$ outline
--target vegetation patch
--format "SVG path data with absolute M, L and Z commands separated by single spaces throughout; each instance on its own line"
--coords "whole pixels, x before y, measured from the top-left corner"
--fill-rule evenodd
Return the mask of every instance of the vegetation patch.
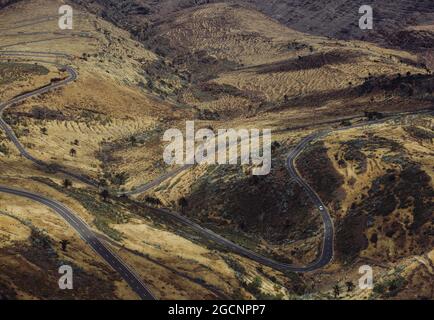
M 0 143 L 0 154 L 2 154 L 6 156 L 8 156 L 10 154 L 10 150 L 9 149 L 4 143 Z
M 67 195 L 80 202 L 86 209 L 90 213 L 94 216 L 94 223 L 98 230 L 99 230 L 113 239 L 117 241 L 122 241 L 123 236 L 120 232 L 110 227 L 110 224 L 123 224 L 128 222 L 129 216 L 125 210 L 114 203 L 103 201 L 98 194 L 89 190 L 75 188 L 71 187 L 67 188 L 62 187 L 48 179 L 34 178 L 36 180 L 44 183 Z
M 49 70 L 43 66 L 36 64 L 30 64 L 10 62 L 0 62 L 0 85 L 5 85 L 17 81 L 25 80 L 31 76 L 40 75 L 47 75 L 49 72 Z
M 298 158 L 296 162 L 297 167 L 304 179 L 308 180 L 312 187 L 326 203 L 331 203 L 333 202 L 338 206 L 341 197 L 337 196 L 344 181 L 343 177 L 337 172 L 327 154 L 327 149 L 322 141 L 315 143 L 307 148 Z
M 403 128 L 410 136 L 417 140 L 432 142 L 433 142 L 434 136 L 434 132 L 430 129 L 417 126 L 407 126 Z
M 392 298 L 394 297 L 404 288 L 407 283 L 406 279 L 402 276 L 398 274 L 390 278 L 378 283 L 374 286 L 373 292 L 378 295 L 382 296 L 384 298 Z
M 108 281 L 102 278 L 98 275 L 92 274 L 82 268 L 71 261 L 67 260 L 59 255 L 54 247 L 59 245 L 44 231 L 34 226 L 30 221 L 21 219 L 11 214 L 6 214 L 30 228 L 31 232 L 29 242 L 23 242 L 17 243 L 14 247 L 0 248 L 0 256 L 22 257 L 35 268 L 41 272 L 33 272 L 30 274 L 19 267 L 8 267 L 7 259 L 0 267 L 2 278 L 9 279 L 12 285 L 7 284 L 3 281 L 0 282 L 0 297 L 3 299 L 16 299 L 16 294 L 13 288 L 16 287 L 30 295 L 42 299 L 107 299 L 113 297 L 116 289 L 112 282 L 119 280 L 115 273 L 110 273 L 105 270 L 104 275 L 108 277 Z M 70 265 L 74 271 L 74 290 L 60 290 L 58 284 L 58 268 L 63 265 Z
M 406 253 L 406 244 L 411 243 L 411 254 L 421 254 L 434 245 L 432 220 L 434 222 L 434 191 L 431 185 L 431 177 L 417 165 L 407 162 L 401 170 L 389 170 L 388 173 L 374 180 L 370 189 L 361 202 L 353 204 L 346 215 L 339 223 L 336 236 L 337 250 L 343 261 L 352 261 L 358 256 L 360 252 L 368 247 L 369 241 L 375 245 L 379 237 L 393 239 L 396 247 L 402 251 L 396 251 L 394 259 Z M 383 224 L 379 226 L 373 236 L 368 241 L 366 234 L 368 227 L 368 222 L 382 217 Z M 404 210 L 409 208 L 413 218 L 398 222 L 393 214 L 399 209 Z

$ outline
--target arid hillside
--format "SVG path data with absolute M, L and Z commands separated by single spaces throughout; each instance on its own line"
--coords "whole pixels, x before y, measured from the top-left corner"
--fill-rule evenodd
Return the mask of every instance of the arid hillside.
M 421 42 L 411 44 L 405 41 L 400 43 L 396 41 L 401 36 L 406 33 L 411 37 L 428 40 L 432 38 L 432 30 L 428 30 L 423 26 L 432 25 L 434 18 L 434 8 L 431 0 L 424 0 L 413 2 L 402 0 L 395 1 L 391 0 L 384 1 L 376 0 L 367 3 L 360 0 L 355 1 L 335 0 L 331 1 L 321 0 L 273 0 L 269 1 L 249 0 L 172 0 L 161 1 L 141 0 L 124 0 L 120 1 L 108 0 L 95 0 L 87 2 L 88 6 L 105 17 L 124 26 L 141 25 L 140 32 L 146 33 L 148 27 L 154 22 L 172 13 L 185 9 L 201 7 L 211 3 L 220 3 L 235 4 L 256 9 L 262 12 L 295 30 L 312 34 L 342 39 L 350 39 L 369 40 L 410 49 L 423 49 L 432 48 L 432 42 Z M 375 27 L 373 31 L 364 31 L 359 29 L 358 22 L 360 16 L 359 7 L 367 4 L 371 5 L 374 11 Z
M 430 74 L 417 55 L 412 55 L 405 52 L 386 49 L 365 43 L 332 40 L 289 29 L 255 10 L 245 9 L 235 5 L 215 4 L 180 11 L 161 20 L 150 30 L 150 38 L 145 43 L 148 48 L 170 58 L 175 68 L 184 72 L 192 83 L 178 94 L 178 101 L 195 106 L 201 119 L 214 120 L 242 115 L 250 118 L 262 113 L 267 113 L 267 120 L 271 120 L 275 112 L 287 113 L 295 110 L 302 111 L 308 110 L 317 117 L 324 117 L 329 113 L 344 115 L 373 108 L 383 111 L 393 108 L 404 108 L 409 101 L 395 90 L 396 85 L 369 85 L 380 76 L 386 82 L 400 75 Z M 321 112 L 312 112 L 313 108 L 321 108 Z M 400 95 L 399 99 L 393 98 L 396 94 Z
M 414 27 L 428 24 L 433 22 L 434 7 L 431 1 L 426 0 L 411 2 L 403 0 L 397 1 L 389 0 L 385 1 L 375 0 L 367 3 L 360 0 L 353 1 L 335 0 L 329 1 L 299 0 L 295 1 L 287 0 L 273 0 L 266 3 L 262 1 L 250 0 L 239 2 L 245 3 L 259 9 L 263 12 L 275 18 L 286 25 L 301 31 L 309 31 L 310 33 L 344 39 L 362 39 L 380 41 L 384 43 L 388 43 L 390 37 L 409 27 Z M 367 34 L 359 28 L 358 21 L 360 16 L 359 11 L 360 6 L 368 4 L 373 8 L 374 14 L 374 29 Z M 424 47 L 431 47 L 429 43 L 425 43 Z
M 62 203 L 88 224 L 92 232 L 139 275 L 158 299 L 420 299 L 432 299 L 433 253 L 433 116 L 426 111 L 433 108 L 432 1 L 374 1 L 374 9 L 381 19 L 375 29 L 366 34 L 357 28 L 358 4 L 352 1 L 270 1 L 122 0 L 66 1 L 74 7 L 74 30 L 59 30 L 56 17 L 61 0 L 0 1 L 0 102 L 58 83 L 71 75 L 65 65 L 71 67 L 78 75 L 68 84 L 9 106 L 1 115 L 27 152 L 44 165 L 23 156 L 4 132 L 0 131 L 0 185 L 31 191 Z M 134 299 L 138 298 L 123 279 L 79 237 L 72 227 L 45 206 L 0 192 L 0 299 Z M 194 120 L 197 128 L 272 129 L 272 169 L 268 176 L 252 176 L 253 165 L 195 165 L 163 179 L 164 175 L 179 167 L 164 163 L 162 137 L 167 128 L 178 128 L 184 133 L 186 120 Z M 327 206 L 334 224 L 333 260 L 325 267 L 307 272 L 278 271 L 232 251 L 193 225 L 197 224 L 263 256 L 299 266 L 309 265 L 322 254 L 325 226 L 318 207 L 288 170 L 288 156 L 308 134 L 328 132 L 305 146 L 295 162 L 296 169 Z M 57 290 L 58 265 L 68 262 L 78 269 L 77 282 L 79 290 L 69 294 Z M 374 290 L 334 290 L 358 283 L 358 266 L 371 265 L 376 274 Z M 135 195 L 120 194 L 156 180 L 155 186 Z M 64 173 L 72 172 L 93 182 L 94 186 Z M 29 285 L 25 280 L 31 276 L 37 279 Z M 67 251 L 60 243 L 68 239 Z
M 323 140 L 312 145 L 299 160 L 300 172 L 306 177 L 332 209 L 335 220 L 336 232 L 336 254 L 335 263 L 342 265 L 342 270 L 351 269 L 351 266 L 365 264 L 376 266 L 381 269 L 391 268 L 396 270 L 389 273 L 390 279 L 376 284 L 373 294 L 378 297 L 407 298 L 415 293 L 419 298 L 432 299 L 432 281 L 422 284 L 432 272 L 432 263 L 434 207 L 434 175 L 432 163 L 433 149 L 433 116 L 409 116 L 370 127 L 345 130 L 331 134 Z M 423 262 L 422 267 L 414 269 L 407 264 L 412 260 Z M 419 285 L 419 293 L 412 292 Z
M 360 40 L 374 42 L 383 46 L 403 49 L 418 53 L 423 61 L 433 70 L 434 66 L 429 57 L 434 51 L 434 3 L 429 0 L 414 1 L 400 0 L 376 0 L 368 2 L 360 0 L 355 1 L 335 0 L 331 1 L 323 0 L 274 0 L 270 1 L 250 0 L 241 0 L 236 2 L 247 6 L 251 6 L 272 17 L 293 29 L 304 32 L 345 40 Z M 359 25 L 359 10 L 360 6 L 369 4 L 373 9 L 373 30 L 360 30 Z
M 73 0 L 86 6 L 96 13 L 121 26 L 130 30 L 136 38 L 143 41 L 147 40 L 152 26 L 160 23 L 160 20 L 175 12 L 186 9 L 197 8 L 213 3 L 235 4 L 260 11 L 293 29 L 301 32 L 344 40 L 360 40 L 374 42 L 383 46 L 405 49 L 418 53 L 425 64 L 434 70 L 434 65 L 430 57 L 433 53 L 434 35 L 433 29 L 434 19 L 434 6 L 431 0 L 412 1 L 402 0 L 397 1 L 393 0 L 384 1 L 376 0 L 367 3 L 361 0 L 355 1 L 335 0 L 331 1 L 321 0 L 274 0 L 270 1 L 254 0 L 168 0 L 164 1 L 136 0 L 124 0 L 120 1 L 108 0 L 95 0 L 91 1 Z M 371 5 L 374 13 L 374 30 L 361 30 L 358 23 L 360 16 L 359 7 L 367 4 Z
M 61 1 L 21 1 L 0 11 L 0 30 L 2 62 L 0 71 L 2 101 L 67 78 L 67 73 L 61 64 L 68 64 L 78 72 L 78 78 L 66 86 L 13 105 L 4 112 L 4 118 L 28 152 L 49 166 L 38 166 L 20 156 L 16 148 L 2 131 L 0 137 L 0 185 L 31 191 L 63 203 L 83 219 L 104 243 L 134 269 L 159 299 L 205 299 L 271 297 L 285 298 L 298 291 L 297 286 L 305 281 L 288 282 L 287 275 L 263 268 L 256 263 L 226 251 L 185 227 L 146 208 L 146 204 L 132 199 L 119 199 L 113 194 L 105 198 L 100 194 L 104 188 L 114 192 L 143 184 L 162 174 L 166 168 L 161 159 L 161 131 L 173 122 L 194 117 L 191 107 L 178 104 L 169 97 L 186 81 L 169 66 L 166 59 L 146 49 L 125 31 L 77 7 L 79 19 L 75 32 L 58 32 L 56 20 L 44 19 L 56 13 Z M 126 283 L 78 237 L 74 230 L 52 211 L 33 202 L 0 193 L 2 252 L 0 296 L 13 299 L 86 299 L 90 298 L 113 299 L 137 299 L 136 295 Z M 81 270 L 76 277 L 80 289 L 69 295 L 61 292 L 57 286 L 58 268 L 61 263 L 70 263 Z M 95 189 L 59 172 L 59 167 L 96 180 L 101 187 Z M 64 253 L 60 243 L 68 239 L 68 248 Z M 52 57 L 52 52 L 61 52 L 68 56 Z M 167 63 L 166 78 L 159 72 Z M 37 276 L 36 282 L 28 283 L 24 279 Z M 93 295 L 90 288 L 98 288 L 99 293 Z

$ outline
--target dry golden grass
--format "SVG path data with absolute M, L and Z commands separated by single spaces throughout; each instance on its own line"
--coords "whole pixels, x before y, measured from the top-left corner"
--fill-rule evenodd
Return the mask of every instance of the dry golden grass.
M 231 62 L 237 66 L 219 74 L 209 83 L 232 86 L 243 92 L 254 93 L 273 106 L 270 110 L 250 110 L 251 101 L 246 97 L 227 94 L 210 101 L 201 101 L 189 89 L 182 93 L 182 98 L 188 105 L 230 115 L 217 121 L 197 121 L 201 127 L 226 128 L 271 128 L 275 131 L 274 138 L 288 148 L 314 129 L 287 131 L 290 127 L 306 125 L 350 114 L 360 114 L 365 107 L 401 110 L 412 106 L 412 101 L 401 97 L 374 96 L 375 102 L 371 103 L 371 96 L 354 97 L 345 93 L 353 86 L 361 85 L 368 75 L 391 75 L 423 72 L 421 69 L 399 61 L 406 60 L 415 63 L 417 57 L 409 53 L 385 49 L 367 43 L 335 41 L 294 31 L 255 11 L 221 4 L 215 4 L 176 14 L 158 30 L 158 34 L 188 53 L 204 50 L 209 57 Z M 92 37 L 77 35 L 65 39 L 49 40 L 57 31 L 57 19 L 15 29 L 7 32 L 42 32 L 44 34 L 12 36 L 0 31 L 0 42 L 12 50 L 64 52 L 74 56 L 72 61 L 57 59 L 59 63 L 70 63 L 79 73 L 78 80 L 64 88 L 27 101 L 14 108 L 13 112 L 30 113 L 34 107 L 42 106 L 66 116 L 57 120 L 37 120 L 22 116 L 15 129 L 30 131 L 19 138 L 35 157 L 99 178 L 106 172 L 126 172 L 130 177 L 123 188 L 130 189 L 149 181 L 168 169 L 162 162 L 161 130 L 152 140 L 133 146 L 128 145 L 128 139 L 170 126 L 184 128 L 184 120 L 194 116 L 191 110 L 160 99 L 140 86 L 145 65 L 160 58 L 129 37 L 128 33 L 88 13 L 78 16 L 75 32 L 88 32 Z M 264 268 L 277 279 L 271 280 L 258 271 L 259 265 L 249 260 L 207 248 L 200 240 L 192 241 L 129 211 L 132 218 L 127 222 L 109 225 L 123 235 L 122 240 L 110 240 L 109 244 L 136 270 L 160 299 L 212 299 L 221 296 L 233 297 L 237 288 L 259 276 L 263 278 L 262 291 L 269 294 L 281 293 L 287 298 L 291 296 L 287 290 L 275 285 L 288 279 L 283 275 Z M 0 194 L 1 210 L 10 212 L 45 230 L 55 242 L 65 237 L 74 240 L 68 255 L 90 273 L 113 273 L 56 214 L 29 201 Z M 11 152 L 10 156 L 0 155 L 0 184 L 31 190 L 62 202 L 73 210 L 96 230 L 93 212 L 89 212 L 83 204 L 59 191 L 29 179 L 34 176 L 48 178 L 60 185 L 65 177 L 43 172 L 21 158 L 12 144 L 2 134 L 0 142 L 5 143 Z M 382 163 L 376 158 L 369 159 L 367 173 L 356 177 L 354 166 L 340 169 L 333 157 L 339 150 L 338 143 L 357 136 L 366 130 L 354 129 L 328 136 L 325 141 L 335 167 L 344 177 L 346 184 L 346 196 L 342 203 L 342 211 L 333 214 L 342 216 L 365 188 L 392 166 Z M 386 124 L 366 129 L 384 137 L 401 141 L 408 154 L 433 178 L 432 143 L 415 141 L 402 128 Z M 198 166 L 169 180 L 147 195 L 157 196 L 167 206 L 177 209 L 176 201 L 181 197 L 189 195 L 195 182 L 209 173 L 207 166 Z M 56 15 L 60 0 L 36 0 L 20 3 L 0 12 L 0 29 L 20 24 L 20 20 Z M 293 262 L 305 265 L 316 257 L 320 236 L 320 229 L 318 234 L 302 242 L 275 246 L 260 240 L 261 248 L 286 256 L 295 248 L 301 248 L 305 254 Z M 308 281 L 316 282 L 319 290 L 328 291 L 336 281 L 346 277 L 356 280 L 357 272 L 349 268 L 342 271 L 343 266 L 335 262 L 327 269 L 305 277 Z M 29 229 L 12 218 L 0 215 L 0 239 L 5 239 L 1 246 L 12 246 L 29 239 Z M 23 91 L 38 87 L 61 75 L 55 67 L 39 62 L 50 69 L 50 74 L 2 86 L 0 97 L 3 101 Z M 381 252 L 394 255 L 394 241 L 381 240 L 376 250 L 370 247 L 362 253 L 365 258 L 380 258 Z M 40 272 L 20 257 L 1 266 L 22 266 L 17 270 L 25 274 Z M 137 298 L 124 282 L 114 281 L 117 297 L 128 299 Z M 96 155 L 102 151 L 102 146 L 126 144 L 126 147 L 110 149 L 105 155 L 114 159 L 106 168 Z M 219 215 L 218 208 L 206 207 L 211 221 L 226 222 Z M 227 260 L 229 256 L 246 269 L 241 278 Z M 335 91 L 343 91 L 336 98 L 322 99 L 323 95 Z M 367 298 L 369 294 L 358 291 L 346 298 Z M 394 214 L 393 219 L 403 219 L 408 212 L 401 210 Z M 420 256 L 411 262 L 426 264 L 428 258 Z M 377 149 L 374 154 L 380 159 L 388 150 Z M 254 296 L 242 288 L 240 295 L 248 299 Z M 279 107 L 286 94 L 290 104 Z M 39 298 L 26 295 L 24 287 L 19 298 Z M 77 149 L 77 157 L 68 155 L 71 148 Z M 390 266 L 375 266 L 386 273 Z M 358 178 L 351 188 L 347 183 L 353 178 Z M 31 59 L 22 58 L 15 61 L 31 63 Z M 47 129 L 47 135 L 41 133 L 42 126 Z M 86 187 L 74 181 L 74 187 Z M 426 103 L 422 101 L 417 107 L 424 107 Z M 71 144 L 76 138 L 80 145 Z
M 8 255 L 0 257 L 0 267 L 3 271 L 2 281 L 11 283 L 12 287 L 16 280 L 18 284 L 25 275 L 32 277 L 47 277 L 47 288 L 40 288 L 41 292 L 51 292 L 52 297 L 56 296 L 58 290 L 55 279 L 60 277 L 55 274 L 51 274 L 38 265 L 37 261 L 33 262 L 28 257 L 21 255 L 19 250 L 14 254 L 15 250 L 25 246 L 33 246 L 30 237 L 33 228 L 48 235 L 58 260 L 73 263 L 76 268 L 81 268 L 85 273 L 97 275 L 102 281 L 112 282 L 115 287 L 123 288 L 114 294 L 121 299 L 136 299 L 136 295 L 119 280 L 115 280 L 118 276 L 105 263 L 80 237 L 63 219 L 54 212 L 41 205 L 29 200 L 10 195 L 0 194 L 1 208 L 0 217 L 1 225 L 0 236 L 3 240 L 1 246 Z M 39 188 L 34 184 L 30 184 L 24 181 L 12 183 L 8 180 L 6 185 L 19 187 L 49 195 L 50 197 L 59 199 L 72 208 L 77 206 L 71 206 L 70 200 L 65 199 L 61 194 L 53 195 L 53 191 L 43 187 Z M 18 297 L 26 299 L 36 299 L 40 298 L 32 285 L 32 281 L 28 281 L 28 287 L 17 287 Z M 67 252 L 62 251 L 59 242 L 66 239 L 70 242 Z M 102 291 L 97 294 L 101 296 L 107 295 L 111 297 L 112 293 Z M 40 259 L 48 259 L 51 254 L 47 251 Z M 28 290 L 32 290 L 37 294 L 28 296 Z M 89 285 L 84 282 L 79 285 Z M 0 183 L 5 184 L 4 178 Z M 75 212 L 83 212 L 82 209 Z M 9 269 L 6 273 L 5 267 Z M 76 298 L 81 298 L 79 294 Z
M 49 72 L 48 74 L 44 75 L 33 74 L 32 76 L 22 80 L 19 74 L 17 74 L 18 79 L 16 81 L 3 83 L 2 86 L 2 90 L 0 93 L 0 101 L 6 101 L 24 92 L 30 91 L 45 85 L 50 82 L 50 79 L 61 77 L 61 73 L 57 69 L 47 65 Z M 0 64 L 8 61 L 4 59 L 0 59 Z
M 252 10 L 220 3 L 182 11 L 170 16 L 155 29 L 156 48 L 162 42 L 174 51 L 173 55 L 188 52 L 204 52 L 205 56 L 237 65 L 236 67 L 227 67 L 230 71 L 217 71 L 210 83 L 232 86 L 245 93 L 254 93 L 264 98 L 266 102 L 277 104 L 283 102 L 285 95 L 291 102 L 287 109 L 309 110 L 312 114 L 312 108 L 318 108 L 318 104 L 322 101 L 320 112 L 349 113 L 353 111 L 349 106 L 359 103 L 361 109 L 364 102 L 362 98 L 355 99 L 344 92 L 363 83 L 367 76 L 391 75 L 426 72 L 422 69 L 400 61 L 417 61 L 417 56 L 406 52 L 382 48 L 372 44 L 356 41 L 336 41 L 295 31 L 284 26 L 264 15 Z M 188 89 L 182 96 L 184 101 L 201 109 L 216 111 L 223 115 L 228 114 L 244 117 L 252 106 L 252 102 L 247 99 L 231 95 L 224 95 L 216 100 L 208 101 L 198 101 Z M 343 91 L 332 99 L 321 98 L 324 93 Z M 193 63 L 194 58 L 186 57 L 185 64 Z M 285 119 L 292 117 L 289 112 L 282 115 Z M 389 106 L 396 105 L 396 102 L 388 101 Z M 194 73 L 202 71 L 193 69 Z M 302 99 L 291 101 L 297 97 Z
M 342 202 L 342 206 L 341 210 L 342 214 L 348 210 L 351 204 L 359 200 L 362 193 L 369 188 L 374 180 L 382 175 L 389 169 L 394 169 L 399 168 L 399 165 L 392 163 L 387 163 L 381 160 L 385 155 L 392 154 L 389 148 L 377 148 L 368 155 L 367 171 L 361 175 L 356 173 L 357 162 L 353 162 L 345 168 L 340 167 L 335 157 L 336 153 L 341 160 L 343 151 L 341 148 L 342 143 L 349 140 L 365 137 L 370 134 L 400 143 L 410 159 L 420 165 L 425 172 L 433 179 L 431 183 L 434 187 L 434 178 L 432 162 L 433 155 L 432 150 L 433 142 L 428 140 L 416 139 L 406 132 L 403 127 L 414 126 L 420 126 L 428 129 L 433 128 L 433 118 L 429 116 L 425 117 L 416 116 L 412 117 L 410 116 L 400 120 L 364 128 L 356 128 L 338 132 L 328 135 L 325 141 L 328 148 L 329 158 L 333 161 L 335 169 L 344 177 L 345 181 L 344 185 L 346 196 Z
M 132 220 L 129 224 L 115 226 L 115 228 L 128 236 L 122 243 L 122 248 L 118 251 L 121 256 L 139 271 L 152 287 L 152 291 L 158 294 L 162 299 L 197 299 L 216 298 L 215 294 L 208 291 L 200 282 L 213 286 L 224 295 L 231 296 L 231 290 L 239 285 L 236 280 L 233 272 L 222 259 L 220 255 L 191 242 L 178 235 L 162 230 L 153 228 L 140 220 Z M 192 279 L 203 279 L 196 283 L 185 277 L 180 276 L 180 274 L 188 275 Z M 146 258 L 148 257 L 161 263 L 159 266 Z M 136 254 L 127 251 L 132 249 Z

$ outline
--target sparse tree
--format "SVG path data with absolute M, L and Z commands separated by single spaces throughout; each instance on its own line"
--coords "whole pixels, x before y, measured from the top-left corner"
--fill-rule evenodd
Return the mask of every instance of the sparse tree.
M 67 251 L 67 247 L 70 242 L 68 241 L 70 240 L 62 240 L 60 241 L 61 247 L 63 252 L 66 252 Z
M 258 276 L 256 276 L 253 280 L 253 281 L 248 284 L 247 287 L 248 291 L 249 291 L 254 294 L 257 295 L 261 293 L 262 281 L 262 279 Z
M 132 146 L 136 146 L 135 145 L 137 142 L 137 140 L 135 136 L 131 136 L 130 139 L 129 139 Z
M 108 185 L 107 180 L 103 178 L 101 180 L 100 178 L 99 185 L 101 187 L 107 187 Z
M 79 140 L 75 139 L 73 142 L 74 145 L 79 146 Z
M 77 155 L 77 151 L 73 148 L 71 148 L 70 151 L 70 155 L 71 157 L 75 157 Z
M 280 149 L 281 144 L 277 141 L 273 141 L 271 146 L 271 150 L 274 151 L 278 149 L 279 147 Z
M 67 189 L 72 186 L 72 181 L 68 179 L 64 179 L 63 182 L 64 189 L 65 188 Z
M 145 202 L 150 203 L 148 204 L 158 206 L 163 204 L 161 202 L 160 199 L 149 196 L 146 196 L 145 198 Z
M 178 205 L 180 206 L 182 214 L 185 210 L 188 206 L 188 202 L 186 198 L 185 197 L 181 197 L 178 201 Z
M 40 130 L 42 134 L 47 135 L 48 131 L 46 127 L 42 127 Z
M 340 288 L 338 284 L 336 284 L 333 288 L 334 297 L 335 299 L 339 297 L 340 293 Z
M 125 184 L 127 181 L 129 177 L 128 173 L 124 172 L 118 172 L 111 178 L 111 182 L 116 185 L 120 186 Z
M 347 290 L 348 292 L 352 292 L 354 288 L 354 283 L 352 281 L 348 281 L 346 282 Z
M 109 193 L 107 189 L 104 189 L 100 194 L 100 195 L 103 199 L 104 203 L 105 201 L 106 203 L 109 196 Z

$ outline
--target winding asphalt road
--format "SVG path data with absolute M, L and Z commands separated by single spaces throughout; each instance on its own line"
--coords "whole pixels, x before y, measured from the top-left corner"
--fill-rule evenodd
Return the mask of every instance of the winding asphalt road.
M 290 153 L 287 160 L 287 167 L 291 178 L 299 184 L 305 191 L 320 214 L 324 225 L 323 243 L 321 252 L 318 258 L 313 262 L 306 266 L 296 266 L 285 263 L 278 262 L 274 260 L 247 249 L 229 240 L 177 213 L 164 209 L 149 207 L 149 209 L 161 214 L 164 214 L 183 224 L 188 226 L 208 239 L 216 242 L 234 252 L 250 259 L 279 271 L 306 272 L 314 271 L 324 267 L 332 261 L 334 253 L 334 230 L 333 221 L 327 208 L 313 188 L 303 179 L 296 169 L 295 162 L 297 158 L 310 143 L 319 138 L 329 133 L 331 131 L 322 131 L 310 135 L 304 138 Z M 64 67 L 69 74 L 68 78 L 46 87 L 37 90 L 33 92 L 24 94 L 0 105 L 0 127 L 2 128 L 24 157 L 37 164 L 45 167 L 47 164 L 31 156 L 24 148 L 16 137 L 13 131 L 1 117 L 4 109 L 33 96 L 49 91 L 73 81 L 77 78 L 77 73 L 70 67 Z M 166 180 L 191 167 L 190 165 L 186 165 L 169 172 L 153 181 L 128 192 L 117 194 L 120 195 L 130 195 L 142 193 L 152 188 Z M 58 171 L 75 178 L 89 185 L 96 186 L 95 182 L 84 177 L 62 169 Z M 143 284 L 141 295 L 145 297 L 153 297 L 149 291 L 145 294 L 146 289 Z M 21 196 L 30 196 L 35 197 L 36 195 L 22 191 L 14 190 L 17 193 L 21 192 Z M 12 190 L 2 187 L 0 192 L 6 192 Z M 44 203 L 50 203 L 53 201 L 45 198 L 43 198 Z M 339 130 L 345 130 L 362 125 L 347 127 Z M 121 264 L 116 263 L 117 271 L 120 267 L 123 262 L 118 262 Z M 66 220 L 70 218 L 73 213 L 69 211 Z M 385 120 L 379 120 L 368 124 L 374 124 Z M 65 212 L 62 211 L 61 215 L 64 216 Z M 54 201 L 58 207 L 59 204 Z M 129 284 L 133 286 L 136 284 Z
M 47 198 L 32 192 L 0 186 L 0 192 L 14 195 L 26 198 L 38 202 L 47 206 L 57 213 L 72 227 L 79 233 L 83 240 L 113 268 L 128 284 L 137 294 L 142 300 L 155 300 L 156 298 L 134 271 L 106 246 L 102 243 L 83 220 L 69 209 L 57 201 Z M 66 79 L 18 96 L 4 103 L 0 103 L 0 126 L 5 132 L 7 136 L 15 145 L 23 157 L 40 166 L 47 166 L 47 164 L 29 154 L 19 141 L 11 127 L 3 120 L 3 113 L 5 109 L 27 99 L 47 92 L 63 86 L 77 79 L 77 74 L 75 70 L 67 65 L 62 67 L 70 74 Z M 69 172 L 61 168 L 57 170 L 88 185 L 97 186 L 94 181 L 80 175 Z M 29 54 L 26 52 L 18 55 Z M 63 53 L 58 56 L 64 57 Z M 57 54 L 48 54 L 52 56 Z
M 287 168 L 292 178 L 302 186 L 309 196 L 313 203 L 317 208 L 321 215 L 324 226 L 323 243 L 321 252 L 318 258 L 310 264 L 305 266 L 296 266 L 276 261 L 272 259 L 245 248 L 229 240 L 210 230 L 203 227 L 184 216 L 172 211 L 165 209 L 151 207 L 147 207 L 156 213 L 163 214 L 191 228 L 206 238 L 219 244 L 233 252 L 248 258 L 261 264 L 279 271 L 285 272 L 289 271 L 298 273 L 315 271 L 329 264 L 333 260 L 334 246 L 334 230 L 333 221 L 327 208 L 315 191 L 302 179 L 295 167 L 295 162 L 297 158 L 308 144 L 319 138 L 327 132 L 320 132 L 311 135 L 303 139 L 289 154 L 287 160 Z
M 76 230 L 84 241 L 120 275 L 137 294 L 142 300 L 155 300 L 156 298 L 142 281 L 139 276 L 102 242 L 98 238 L 91 230 L 87 224 L 76 214 L 62 204 L 56 201 L 37 194 L 33 192 L 24 191 L 3 186 L 0 186 L 0 192 L 9 194 L 29 199 L 47 206 L 58 214 L 71 226 Z
M 294 162 L 297 157 L 303 150 L 308 143 L 319 137 L 319 132 L 302 140 L 289 154 L 287 163 L 289 172 L 292 178 L 302 186 L 309 196 L 320 212 L 324 223 L 324 235 L 322 251 L 318 259 L 309 265 L 300 267 L 278 262 L 247 249 L 223 237 L 208 229 L 204 228 L 187 218 L 177 213 L 167 210 L 154 208 L 150 207 L 150 209 L 169 216 L 173 219 L 188 226 L 205 237 L 227 248 L 236 253 L 244 256 L 262 264 L 280 271 L 307 272 L 316 270 L 325 266 L 330 263 L 333 257 L 333 223 L 327 208 L 315 192 L 301 177 L 296 170 Z M 2 118 L 3 111 L 8 108 L 31 97 L 39 95 L 66 85 L 71 82 L 76 80 L 78 76 L 76 71 L 72 67 L 66 66 L 60 66 L 69 74 L 66 79 L 18 96 L 4 103 L 0 103 L 0 126 L 17 148 L 22 156 L 40 166 L 47 166 L 49 165 L 29 154 L 16 136 L 13 130 Z M 142 193 L 160 184 L 164 181 L 188 169 L 192 165 L 185 165 L 165 174 L 154 180 L 129 192 L 119 193 L 119 195 L 132 195 Z M 61 168 L 60 167 L 57 171 L 74 178 L 86 184 L 94 187 L 98 186 L 96 182 L 90 179 Z M 3 54 L 8 56 L 16 54 L 28 56 L 34 54 L 38 56 L 45 55 L 48 53 L 36 52 L 12 52 L 8 51 Z M 49 53 L 48 55 L 65 58 L 67 55 L 60 53 Z M 50 203 L 51 199 L 44 199 L 44 202 Z M 31 193 L 23 191 L 23 194 L 31 195 Z M 152 295 L 148 290 L 148 296 Z M 75 224 L 70 226 L 75 228 Z M 63 216 L 63 213 L 58 212 Z
M 58 66 L 68 72 L 68 77 L 58 82 L 52 83 L 44 87 L 42 87 L 31 92 L 25 93 L 14 98 L 6 102 L 0 104 L 0 127 L 5 132 L 7 136 L 13 143 L 19 151 L 22 156 L 27 159 L 40 166 L 46 167 L 50 167 L 50 165 L 32 156 L 24 147 L 16 136 L 12 129 L 3 118 L 3 112 L 8 108 L 29 98 L 48 92 L 66 85 L 76 80 L 78 76 L 76 71 L 72 67 L 66 66 Z M 62 173 L 86 184 L 96 187 L 98 186 L 97 182 L 89 178 L 69 171 L 60 167 L 56 167 L 56 171 Z M 53 56 L 66 57 L 62 54 L 50 54 Z M 13 53 L 6 53 L 7 56 L 13 55 Z M 1 51 L 0 55 L 4 55 Z

